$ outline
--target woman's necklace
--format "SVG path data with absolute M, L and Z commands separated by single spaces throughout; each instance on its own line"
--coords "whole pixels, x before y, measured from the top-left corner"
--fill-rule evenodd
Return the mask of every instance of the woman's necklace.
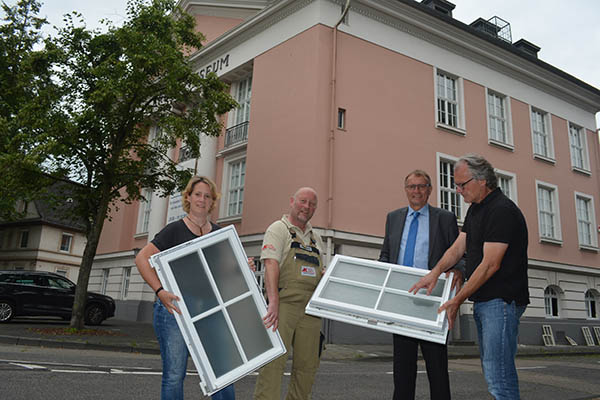
M 203 236 L 204 232 L 203 231 L 203 226 L 205 226 L 208 221 L 207 220 L 204 224 L 200 225 L 194 221 L 188 216 L 190 215 L 186 215 L 186 218 L 194 225 L 200 230 L 200 235 L 198 236 Z

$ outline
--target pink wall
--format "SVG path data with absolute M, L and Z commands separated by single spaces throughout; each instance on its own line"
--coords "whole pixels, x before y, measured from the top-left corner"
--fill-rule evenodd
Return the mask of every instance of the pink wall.
M 124 251 L 129 251 L 135 248 L 143 248 L 147 242 L 147 237 L 142 237 L 138 239 L 133 238 L 136 232 L 139 201 L 132 204 L 118 203 L 118 211 L 113 207 L 110 218 L 106 220 L 100 238 L 96 254 L 101 254 Z
M 204 35 L 206 39 L 203 43 L 205 45 L 240 24 L 244 20 L 240 19 L 210 16 L 196 15 L 195 17 L 197 30 Z

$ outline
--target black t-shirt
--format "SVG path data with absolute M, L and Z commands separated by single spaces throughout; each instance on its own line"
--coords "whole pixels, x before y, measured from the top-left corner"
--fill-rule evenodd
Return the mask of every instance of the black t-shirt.
M 477 204 L 473 203 L 468 210 L 462 230 L 467 234 L 466 244 L 467 258 L 466 272 L 468 279 L 483 259 L 483 246 L 485 242 L 494 242 L 507 243 L 508 247 L 501 262 L 499 270 L 474 293 L 469 299 L 473 301 L 488 301 L 498 297 L 509 303 L 515 301 L 517 305 L 525 305 L 529 303 L 528 279 L 527 271 L 528 265 L 527 249 L 528 245 L 528 233 L 525 219 L 519 208 L 497 188 L 486 196 L 482 202 Z
M 155 245 L 160 251 L 163 251 L 199 237 L 189 230 L 182 219 L 170 223 L 157 233 L 151 243 Z M 211 232 L 222 228 L 220 226 L 211 222 Z

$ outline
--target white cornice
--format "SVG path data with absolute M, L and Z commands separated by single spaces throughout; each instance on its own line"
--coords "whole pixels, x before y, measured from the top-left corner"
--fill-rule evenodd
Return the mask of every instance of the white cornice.
M 529 259 L 528 262 L 529 266 L 537 269 L 548 270 L 558 272 L 571 273 L 575 273 L 583 275 L 598 276 L 600 277 L 600 267 L 579 266 L 547 261 L 533 259 Z

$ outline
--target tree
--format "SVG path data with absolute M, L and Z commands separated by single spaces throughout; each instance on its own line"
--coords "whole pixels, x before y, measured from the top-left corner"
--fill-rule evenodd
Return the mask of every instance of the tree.
M 103 225 L 111 210 L 121 202 L 128 203 L 140 199 L 141 188 L 150 188 L 166 196 L 192 176 L 190 171 L 179 170 L 167 155 L 180 139 L 192 148 L 193 156 L 199 156 L 199 133 L 218 136 L 223 128 L 219 117 L 237 105 L 226 91 L 226 86 L 213 74 L 203 78 L 193 71 L 186 58 L 185 50 L 201 47 L 202 35 L 196 32 L 194 19 L 177 8 L 173 0 L 129 0 L 127 7 L 128 18 L 120 28 L 105 22 L 106 31 L 91 31 L 76 23 L 77 13 L 65 16 L 66 26 L 58 31 L 56 38 L 46 39 L 44 53 L 51 60 L 52 81 L 58 94 L 47 115 L 42 135 L 32 136 L 35 152 L 46 156 L 38 168 L 54 180 L 79 182 L 68 189 L 76 205 L 74 212 L 85 221 L 87 240 L 79 273 L 71 323 L 71 327 L 82 328 L 84 320 L 85 302 L 90 273 Z M 152 126 L 161 134 L 147 141 Z
M 38 176 L 39 166 L 44 159 L 35 144 L 43 135 L 43 130 L 52 102 L 57 98 L 49 67 L 52 61 L 53 52 L 37 51 L 33 48 L 42 41 L 40 28 L 47 22 L 35 16 L 39 12 L 40 6 L 36 0 L 23 0 L 11 8 L 2 1 L 3 22 L 0 28 L 0 172 L 0 220 L 8 220 L 18 216 L 15 206 L 17 200 L 27 201 L 40 194 L 49 183 Z

